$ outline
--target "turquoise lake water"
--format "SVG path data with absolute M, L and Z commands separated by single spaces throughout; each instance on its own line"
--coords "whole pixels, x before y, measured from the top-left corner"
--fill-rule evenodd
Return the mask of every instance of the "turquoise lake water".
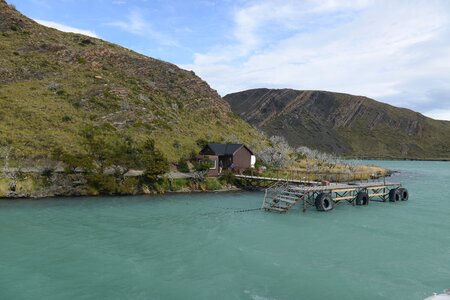
M 450 162 L 434 162 L 378 161 L 372 163 L 401 171 L 392 177 L 390 181 L 400 181 L 410 190 L 410 201 L 398 203 L 382 203 L 372 202 L 366 208 L 340 204 L 332 212 L 324 213 L 311 209 L 304 213 L 295 210 L 286 215 L 260 211 L 240 212 L 234 211 L 260 207 L 263 193 L 203 194 L 143 197 L 77 198 L 7 201 L 0 201 L 0 299 L 215 299 L 321 299 L 423 299 L 450 286 Z

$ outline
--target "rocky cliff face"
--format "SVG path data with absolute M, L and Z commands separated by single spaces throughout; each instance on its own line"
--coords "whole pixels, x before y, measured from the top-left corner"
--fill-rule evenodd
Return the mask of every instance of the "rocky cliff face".
M 144 56 L 116 45 L 97 39 L 77 34 L 65 33 L 42 26 L 19 13 L 15 8 L 0 0 L 0 146 L 13 146 L 17 155 L 29 158 L 48 157 L 53 148 L 59 147 L 74 153 L 80 153 L 85 150 L 81 140 L 86 128 L 90 126 L 105 128 L 141 141 L 149 137 L 154 138 L 158 147 L 170 158 L 174 160 L 198 148 L 195 141 L 200 138 L 217 141 L 232 135 L 247 143 L 262 138 L 253 128 L 232 113 L 228 104 L 204 81 L 193 73 L 166 62 Z
M 300 91 L 288 89 L 277 90 L 263 89 L 255 89 L 227 95 L 223 98 L 231 105 L 232 110 L 256 127 L 272 135 L 284 136 L 293 147 L 302 145 L 346 156 L 351 156 L 381 158 L 417 158 L 450 159 L 450 122 L 434 120 L 407 109 L 394 107 L 365 97 L 321 91 Z

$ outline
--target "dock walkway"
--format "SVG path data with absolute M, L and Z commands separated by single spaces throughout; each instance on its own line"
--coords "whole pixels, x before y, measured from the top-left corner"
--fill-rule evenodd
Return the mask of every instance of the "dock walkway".
M 302 204 L 304 213 L 310 207 L 314 207 L 320 211 L 328 211 L 333 209 L 335 205 L 346 202 L 355 205 L 368 205 L 370 201 L 386 202 L 406 201 L 409 197 L 407 189 L 402 187 L 401 183 L 380 181 L 322 184 L 323 182 L 293 179 L 243 175 L 234 175 L 239 179 L 245 181 L 247 186 L 255 185 L 259 182 L 270 183 L 270 187 L 266 188 L 262 209 L 282 213 L 286 213 L 298 203 Z
M 408 191 L 402 187 L 400 183 L 380 182 L 368 182 L 366 183 L 356 183 L 340 184 L 318 185 L 309 186 L 303 185 L 294 185 L 287 183 L 281 183 L 270 188 L 266 189 L 262 208 L 268 211 L 274 211 L 284 213 L 288 211 L 298 203 L 302 204 L 304 213 L 310 207 L 314 207 L 320 211 L 328 211 L 333 209 L 335 205 L 346 202 L 355 205 L 368 205 L 370 201 L 386 202 L 388 200 L 392 202 L 408 200 Z
M 260 176 L 240 175 L 235 175 L 236 178 L 244 179 L 249 180 L 269 181 L 274 182 L 283 182 L 292 184 L 309 185 L 319 185 L 320 183 L 321 182 L 314 181 L 300 180 L 294 179 L 280 178 L 264 177 Z

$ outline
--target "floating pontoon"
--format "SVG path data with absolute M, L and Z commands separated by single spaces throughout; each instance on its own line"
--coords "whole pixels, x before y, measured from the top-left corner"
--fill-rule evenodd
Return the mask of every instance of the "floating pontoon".
M 266 188 L 262 209 L 282 213 L 286 213 L 297 204 L 301 204 L 304 212 L 310 207 L 315 207 L 320 211 L 331 211 L 337 203 L 349 203 L 353 205 L 368 205 L 370 201 L 387 202 L 407 201 L 409 197 L 408 191 L 399 183 L 375 182 L 338 184 L 316 185 L 311 186 L 303 185 L 296 185 L 286 180 L 286 182 L 279 182 L 267 189 Z

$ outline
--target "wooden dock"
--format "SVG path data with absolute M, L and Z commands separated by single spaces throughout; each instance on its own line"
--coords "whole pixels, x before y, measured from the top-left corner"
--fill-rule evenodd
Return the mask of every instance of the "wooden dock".
M 349 203 L 353 205 L 368 205 L 370 201 L 387 202 L 406 201 L 409 197 L 407 189 L 402 187 L 400 183 L 376 182 L 339 184 L 319 185 L 305 186 L 307 185 L 294 185 L 290 182 L 282 182 L 270 188 L 266 189 L 262 209 L 283 213 L 287 212 L 298 203 L 302 203 L 304 213 L 310 207 L 314 207 L 320 211 L 329 211 L 333 209 L 335 205 L 342 203 Z
M 357 182 L 347 183 L 332 183 L 300 180 L 296 179 L 278 178 L 244 175 L 234 175 L 244 183 L 246 187 L 252 186 L 257 187 L 266 186 L 265 193 L 262 209 L 281 213 L 285 213 L 298 204 L 301 204 L 304 212 L 310 207 L 314 207 L 320 211 L 330 211 L 337 205 L 343 203 L 349 203 L 353 205 L 368 205 L 370 201 L 387 202 L 407 201 L 409 197 L 408 190 L 399 183 L 380 181 Z
M 235 177 L 241 179 L 241 180 L 252 181 L 256 181 L 275 182 L 288 183 L 296 185 L 305 185 L 307 186 L 318 185 L 321 183 L 316 181 L 301 180 L 293 179 L 282 178 L 264 177 L 260 176 L 240 175 L 235 175 Z

